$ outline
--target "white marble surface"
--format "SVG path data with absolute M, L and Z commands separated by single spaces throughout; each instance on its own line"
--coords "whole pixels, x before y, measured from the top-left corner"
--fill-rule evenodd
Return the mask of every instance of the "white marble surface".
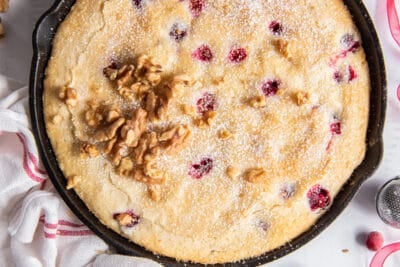
M 388 103 L 386 124 L 384 133 L 385 147 L 384 157 L 379 169 L 361 188 L 356 196 L 342 214 L 324 231 L 316 238 L 298 250 L 268 265 L 275 267 L 335 267 L 340 266 L 361 267 L 368 266 L 373 254 L 365 248 L 363 237 L 365 233 L 374 230 L 381 231 L 385 238 L 385 244 L 396 241 L 400 241 L 400 230 L 393 229 L 383 224 L 378 217 L 375 211 L 374 200 L 377 190 L 384 182 L 393 177 L 400 174 L 400 103 L 396 96 L 396 89 L 400 81 L 400 49 L 391 38 L 388 27 L 386 16 L 386 1 L 372 0 L 364 0 L 373 19 L 380 36 L 386 62 L 388 78 Z M 23 84 L 27 84 L 29 77 L 30 63 L 32 54 L 31 41 L 31 35 L 35 22 L 44 11 L 49 8 L 53 1 L 47 0 L 11 0 L 9 13 L 0 15 L 3 19 L 6 29 L 6 37 L 0 40 L 0 73 L 13 78 Z M 386 261 L 385 267 L 400 266 L 400 255 L 398 252 Z M 341 249 L 348 249 L 349 253 L 343 253 Z M 2 230 L 2 234 L 6 233 Z

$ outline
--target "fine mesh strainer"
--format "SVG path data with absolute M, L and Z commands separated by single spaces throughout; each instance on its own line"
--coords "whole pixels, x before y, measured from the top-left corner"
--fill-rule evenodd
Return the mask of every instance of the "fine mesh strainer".
M 377 212 L 380 218 L 387 224 L 396 228 L 400 228 L 400 175 L 390 180 L 383 185 L 379 191 L 376 198 L 376 204 Z

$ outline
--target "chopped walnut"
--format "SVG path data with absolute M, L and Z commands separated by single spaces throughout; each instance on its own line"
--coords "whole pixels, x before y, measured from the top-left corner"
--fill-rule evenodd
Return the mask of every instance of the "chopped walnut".
M 161 65 L 157 64 L 155 64 L 147 55 L 143 55 L 138 58 L 137 63 L 137 68 L 135 73 L 135 77 L 139 79 L 143 79 L 147 80 L 150 84 L 152 86 L 157 86 L 161 81 L 161 76 L 162 70 Z
M 121 112 L 119 108 L 117 107 L 111 107 L 109 111 L 107 112 L 106 121 L 106 122 L 111 123 L 109 122 L 113 122 L 121 116 Z
M 96 157 L 99 155 L 99 152 L 96 146 L 92 144 L 88 143 L 85 143 L 81 145 L 80 150 L 80 154 L 82 158 L 84 158 L 88 156 L 91 158 Z
M 116 220 L 117 220 L 120 226 L 129 226 L 131 225 L 133 220 L 135 220 L 135 218 L 133 218 L 133 216 L 127 213 L 122 213 L 116 216 Z
M 156 163 L 153 161 L 148 161 L 144 163 L 143 170 L 144 174 L 152 178 L 157 179 L 163 179 L 164 175 L 164 173 L 158 169 L 157 170 Z
M 59 98 L 63 100 L 67 105 L 72 107 L 77 105 L 78 101 L 78 96 L 76 90 L 72 88 L 68 87 L 63 87 L 59 95 Z
M 292 58 L 292 54 L 290 48 L 289 42 L 285 40 L 281 39 L 278 39 L 276 43 L 276 47 L 278 50 L 285 58 L 290 59 Z
M 137 169 L 136 169 L 133 175 L 133 178 L 138 181 L 141 182 L 148 184 L 160 184 L 164 183 L 165 178 L 163 177 L 160 179 L 155 179 L 144 174 L 144 172 L 139 168 Z
M 168 153 L 173 154 L 177 152 L 185 146 L 189 137 L 191 132 L 190 129 L 186 126 L 178 125 L 180 126 L 176 126 L 160 135 L 159 140 L 160 141 L 162 146 L 166 151 Z
M 151 199 L 156 202 L 158 202 L 161 198 L 160 190 L 159 190 L 153 186 L 149 186 L 148 189 L 148 194 L 150 198 Z
M 239 173 L 238 169 L 232 166 L 228 166 L 226 170 L 226 173 L 229 178 L 233 179 L 239 175 Z
M 108 141 L 107 141 L 106 145 L 104 149 L 104 153 L 106 154 L 110 154 L 113 148 L 116 143 L 118 138 L 116 137 L 114 137 L 114 138 Z
M 142 134 L 146 128 L 146 124 L 147 112 L 140 108 L 136 110 L 135 110 L 131 119 L 126 121 L 124 125 L 122 126 L 121 131 L 121 137 L 125 144 L 129 147 L 136 147 L 139 141 L 139 139 Z
M 266 101 L 264 96 L 257 96 L 253 98 L 252 97 L 249 101 L 249 104 L 254 108 L 262 108 L 266 106 Z
M 296 102 L 297 105 L 300 106 L 307 104 L 310 100 L 310 96 L 309 93 L 305 92 L 297 92 L 295 96 Z
M 218 131 L 218 138 L 223 140 L 228 139 L 231 137 L 232 137 L 232 133 L 228 130 L 225 129 L 223 130 Z
M 266 176 L 266 172 L 265 171 L 263 168 L 252 168 L 248 170 L 247 170 L 244 175 L 245 180 L 251 183 L 259 183 L 265 180 Z
M 124 87 L 128 87 L 129 88 L 134 82 L 135 81 L 134 76 L 135 68 L 133 65 L 129 64 L 130 65 L 123 65 L 118 71 L 116 81 L 117 79 L 117 84 L 119 89 Z
M 73 188 L 82 180 L 81 177 L 82 176 L 78 176 L 74 175 L 75 176 L 71 176 L 67 177 L 67 185 L 66 189 L 69 190 Z
M 211 110 L 206 112 L 201 116 L 203 117 L 197 118 L 194 120 L 194 124 L 200 128 L 204 128 L 209 127 L 216 116 L 216 112 Z
M 119 165 L 117 169 L 118 174 L 121 175 L 127 176 L 131 175 L 132 171 L 134 167 L 133 161 L 128 157 L 124 157 L 126 158 L 122 158 Z
M 106 128 L 96 132 L 94 136 L 95 140 L 102 142 L 110 140 L 115 137 L 117 131 L 125 122 L 125 118 L 120 118 L 118 119 L 112 123 L 107 127 Z
M 111 156 L 111 160 L 114 165 L 119 165 L 123 157 L 126 157 L 129 153 L 127 152 L 129 152 L 128 148 L 123 142 L 117 141 L 114 145 L 112 149 L 110 154 Z

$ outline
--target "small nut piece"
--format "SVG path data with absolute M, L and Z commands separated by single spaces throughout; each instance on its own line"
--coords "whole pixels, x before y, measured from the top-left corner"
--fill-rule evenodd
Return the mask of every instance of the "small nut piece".
M 78 96 L 76 90 L 72 88 L 68 87 L 63 87 L 59 95 L 59 98 L 64 101 L 67 105 L 72 107 L 77 105 L 78 101 Z
M 176 153 L 182 149 L 186 144 L 191 133 L 190 129 L 186 126 L 184 125 L 181 125 L 174 127 L 171 129 L 166 131 L 160 135 L 159 140 L 160 141 L 162 146 L 166 151 L 168 153 L 172 154 Z
M 226 173 L 229 178 L 233 179 L 239 175 L 239 173 L 238 169 L 232 166 L 228 166 L 226 170 Z
M 266 101 L 264 96 L 257 96 L 255 97 L 250 99 L 249 102 L 250 106 L 252 106 L 254 108 L 262 108 L 266 106 Z
M 133 178 L 137 181 L 147 184 L 151 184 L 155 185 L 156 184 L 160 184 L 164 183 L 165 180 L 163 176 L 161 179 L 155 179 L 144 174 L 144 172 L 140 169 L 136 169 L 133 175 Z
M 132 222 L 134 219 L 130 214 L 126 213 L 122 213 L 115 216 L 115 218 L 117 221 L 119 225 L 124 226 L 128 226 L 132 224 Z
M 285 40 L 281 39 L 278 39 L 276 43 L 276 47 L 278 50 L 285 58 L 290 59 L 292 58 L 292 54 L 290 48 L 289 42 Z
M 218 133 L 218 138 L 223 140 L 228 139 L 231 137 L 232 137 L 232 133 L 228 130 L 224 129 L 223 130 L 219 130 Z
M 309 93 L 305 92 L 300 92 L 302 91 L 298 92 L 297 92 L 295 96 L 296 102 L 297 105 L 300 106 L 304 105 L 308 103 L 310 99 L 310 97 Z
M 99 152 L 96 146 L 92 144 L 88 143 L 85 143 L 81 145 L 80 152 L 81 157 L 84 158 L 88 156 L 91 158 L 96 157 L 99 155 Z
M 82 180 L 81 176 L 79 176 L 73 175 L 75 176 L 71 176 L 67 177 L 67 185 L 66 189 L 69 190 L 73 188 Z
M 7 11 L 9 7 L 9 0 L 0 0 L 0 12 L 2 13 Z
M 266 176 L 266 173 L 264 169 L 262 168 L 251 168 L 246 171 L 244 175 L 245 180 L 251 183 L 259 183 L 265 180 Z
M 150 199 L 156 202 L 158 202 L 161 198 L 160 190 L 154 186 L 149 186 L 148 189 L 148 194 Z
M 120 162 L 120 164 L 117 169 L 118 174 L 121 175 L 127 176 L 131 175 L 132 170 L 133 170 L 134 165 L 132 161 L 129 157 L 124 157 Z
M 125 118 L 119 118 L 108 126 L 108 127 L 95 133 L 94 137 L 96 141 L 102 142 L 110 140 L 114 138 L 118 129 L 125 123 Z

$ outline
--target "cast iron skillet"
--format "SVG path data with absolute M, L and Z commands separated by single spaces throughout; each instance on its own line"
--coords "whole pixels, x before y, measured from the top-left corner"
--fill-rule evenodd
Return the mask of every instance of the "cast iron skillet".
M 39 20 L 33 34 L 33 55 L 30 80 L 30 110 L 33 129 L 42 159 L 51 180 L 58 192 L 67 204 L 80 220 L 118 252 L 123 254 L 139 256 L 149 258 L 168 266 L 201 266 L 197 264 L 178 262 L 172 258 L 156 255 L 122 237 L 99 222 L 73 190 L 66 191 L 66 181 L 59 167 L 49 139 L 47 135 L 42 109 L 43 103 L 42 97 L 46 66 L 51 54 L 52 40 L 57 29 L 75 2 L 75 0 L 57 0 L 53 5 Z M 370 70 L 371 90 L 369 122 L 367 136 L 367 151 L 364 159 L 360 166 L 354 171 L 351 177 L 336 197 L 331 207 L 317 222 L 314 226 L 287 244 L 281 247 L 257 257 L 244 260 L 237 263 L 219 264 L 213 266 L 234 266 L 238 264 L 253 266 L 269 262 L 284 256 L 305 244 L 315 237 L 329 225 L 344 209 L 362 184 L 376 169 L 380 162 L 383 151 L 382 133 L 385 115 L 386 103 L 386 81 L 384 60 L 376 32 L 370 17 L 361 0 L 344 0 L 353 17 L 362 37 L 363 46 L 366 52 Z

